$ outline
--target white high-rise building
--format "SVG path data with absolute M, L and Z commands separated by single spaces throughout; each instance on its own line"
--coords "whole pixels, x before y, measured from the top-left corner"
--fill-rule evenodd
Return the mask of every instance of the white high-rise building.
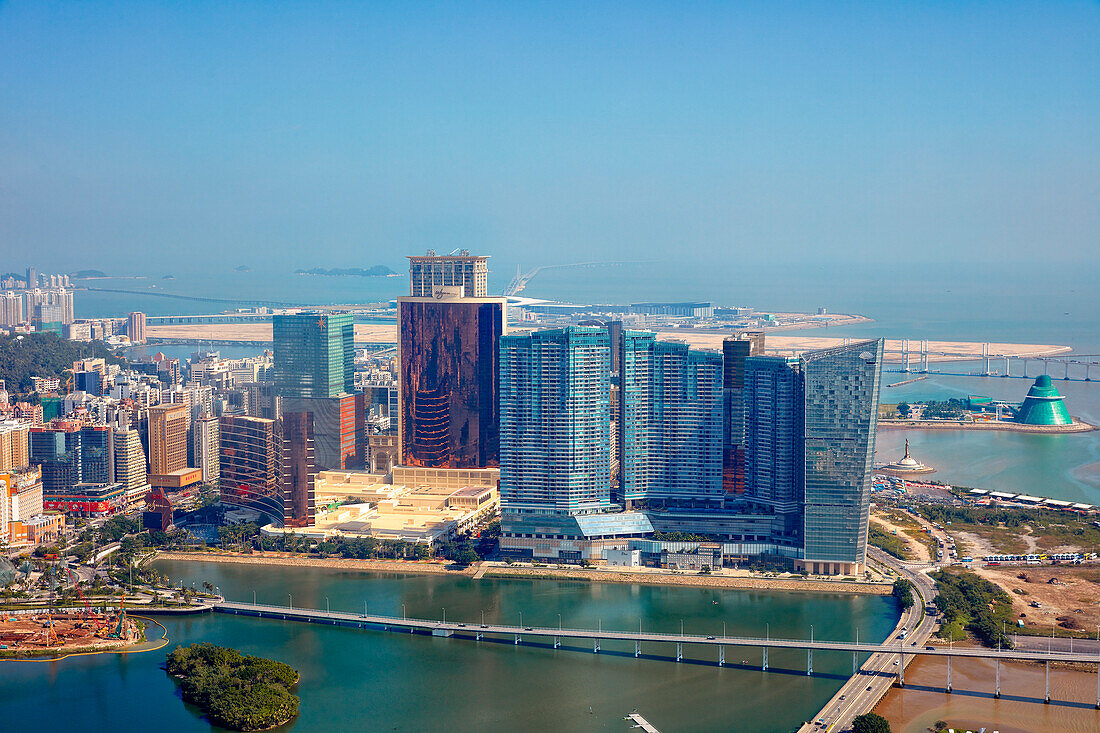
M 123 485 L 127 506 L 132 505 L 144 499 L 150 488 L 147 478 L 146 458 L 138 432 L 131 429 L 123 430 L 115 430 L 114 442 L 115 458 L 115 482 Z
M 23 299 L 20 294 L 13 291 L 5 291 L 0 296 L 0 326 L 13 326 L 24 322 L 24 316 Z
M 207 412 L 194 421 L 192 431 L 193 459 L 195 467 L 201 470 L 203 484 L 217 484 L 220 476 L 220 434 L 218 418 Z

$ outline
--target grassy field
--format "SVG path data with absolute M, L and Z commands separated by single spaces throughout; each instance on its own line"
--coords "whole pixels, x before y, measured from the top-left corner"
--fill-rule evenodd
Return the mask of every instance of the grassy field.
M 1070 551 L 1089 552 L 1100 552 L 1100 529 L 1089 520 L 1070 513 L 1037 508 L 959 507 L 925 506 L 918 510 L 928 520 L 941 524 L 952 534 L 963 532 L 970 533 L 988 543 L 994 552 L 1002 554 L 1024 554 L 1030 552 L 1050 552 L 1063 548 Z
M 896 558 L 904 560 L 910 559 L 910 554 L 906 542 L 898 537 L 883 530 L 881 526 L 873 522 L 869 526 L 868 542 L 874 546 L 879 548 Z

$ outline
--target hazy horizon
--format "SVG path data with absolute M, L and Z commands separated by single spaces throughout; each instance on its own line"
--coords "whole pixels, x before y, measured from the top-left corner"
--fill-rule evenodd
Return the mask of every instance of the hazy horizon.
M 492 256 L 498 281 L 521 267 L 594 260 L 647 260 L 702 268 L 825 263 L 833 267 L 994 266 L 1016 273 L 1098 265 L 1100 218 L 1100 4 L 1083 2 L 970 4 L 568 3 L 533 5 L 506 3 L 66 3 L 4 2 L 0 12 L 0 269 L 54 271 L 96 268 L 115 274 L 193 273 L 244 264 L 273 271 L 386 264 L 401 273 L 405 255 L 464 248 Z

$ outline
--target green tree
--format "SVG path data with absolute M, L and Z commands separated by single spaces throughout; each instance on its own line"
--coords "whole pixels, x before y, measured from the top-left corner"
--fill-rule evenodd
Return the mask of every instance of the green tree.
M 885 718 L 873 713 L 866 713 L 856 717 L 853 721 L 852 729 L 852 733 L 891 733 L 891 729 L 889 723 Z
M 912 586 L 911 582 L 903 578 L 898 578 L 894 584 L 892 593 L 894 597 L 899 603 L 903 609 L 911 608 L 914 604 L 912 592 Z
M 455 554 L 453 560 L 460 565 L 469 565 L 475 562 L 479 559 L 477 554 L 469 543 L 464 543 L 461 547 Z
M 908 419 L 911 412 L 911 408 L 909 404 L 905 402 L 901 402 L 903 403 L 898 404 L 896 409 L 899 415 L 902 419 Z

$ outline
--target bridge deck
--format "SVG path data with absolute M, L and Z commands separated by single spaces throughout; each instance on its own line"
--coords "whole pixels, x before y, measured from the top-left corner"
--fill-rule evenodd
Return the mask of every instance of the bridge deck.
M 535 627 L 457 622 L 395 617 L 233 602 L 226 601 L 214 604 L 214 611 L 223 613 L 364 628 L 375 627 L 396 628 L 429 633 L 505 635 L 509 636 L 612 641 L 637 641 L 641 642 L 765 648 L 787 648 L 803 650 L 896 654 L 947 657 L 961 657 L 1041 662 L 1046 661 L 1078 662 L 1091 664 L 1100 662 L 1100 655 L 1053 651 L 997 650 L 971 647 L 931 648 L 893 643 L 876 644 L 818 640 L 712 636 L 630 632 L 606 630 Z

